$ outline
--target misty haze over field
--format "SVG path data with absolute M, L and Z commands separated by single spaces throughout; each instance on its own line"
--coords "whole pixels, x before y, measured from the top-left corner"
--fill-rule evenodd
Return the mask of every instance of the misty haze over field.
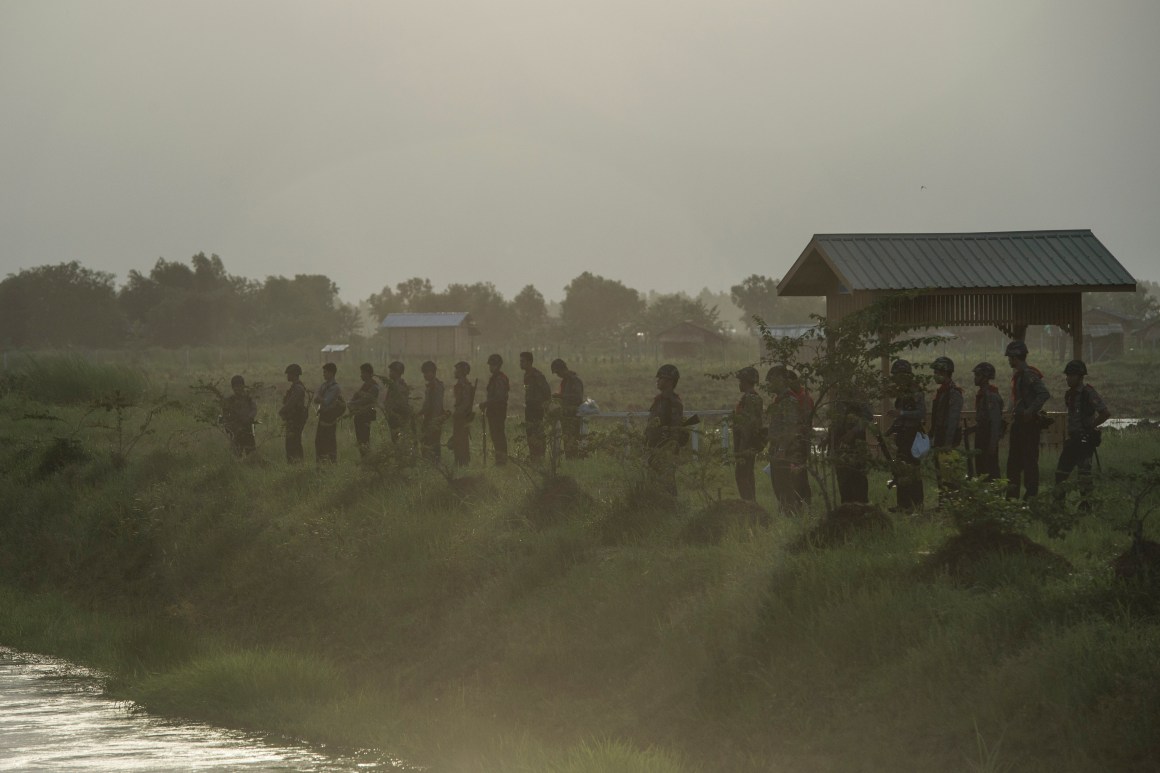
M 814 232 L 1090 228 L 1138 279 L 1160 278 L 1154 223 L 1160 204 L 1160 88 L 1160 5 L 1150 0 L 1095 3 L 1050 1 L 722 2 L 492 0 L 486 3 L 80 2 L 2 0 L 0 15 L 0 276 L 39 265 L 75 260 L 125 279 L 129 270 L 147 271 L 159 257 L 184 262 L 197 252 L 216 253 L 239 276 L 327 274 L 348 301 L 416 275 L 435 283 L 491 281 L 509 297 L 530 282 L 552 300 L 582 270 L 661 292 L 723 289 L 752 273 L 781 277 Z

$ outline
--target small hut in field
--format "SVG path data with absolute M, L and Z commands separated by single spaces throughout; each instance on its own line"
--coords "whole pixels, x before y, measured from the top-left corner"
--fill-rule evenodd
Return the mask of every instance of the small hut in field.
M 726 343 L 726 338 L 718 332 L 699 326 L 687 320 L 657 334 L 656 338 L 662 357 L 672 358 L 702 355 L 715 348 L 723 348 Z
M 430 313 L 394 313 L 386 315 L 379 326 L 380 335 L 385 339 L 386 350 L 390 359 L 421 358 L 436 360 L 467 358 L 472 352 L 472 337 L 479 334 L 467 312 L 434 312 Z

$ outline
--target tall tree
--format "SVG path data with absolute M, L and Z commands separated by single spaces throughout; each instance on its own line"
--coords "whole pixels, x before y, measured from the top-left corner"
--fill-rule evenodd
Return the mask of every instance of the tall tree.
M 682 293 L 655 296 L 638 320 L 640 328 L 651 335 L 655 335 L 682 322 L 688 322 L 713 331 L 719 331 L 721 326 L 717 307 L 708 307 L 699 299 L 692 299 Z
M 119 296 L 122 309 L 147 341 L 165 346 L 198 345 L 226 342 L 244 330 L 244 324 L 253 310 L 248 303 L 256 286 L 245 279 L 228 275 L 219 256 L 199 253 L 191 258 L 190 265 L 158 259 L 148 276 L 133 270 Z
M 627 287 L 620 282 L 587 272 L 583 273 L 575 278 L 564 288 L 565 296 L 562 302 L 562 321 L 566 335 L 574 341 L 604 341 L 621 340 L 629 331 L 631 324 L 645 308 L 645 302 L 637 290 Z
M 115 346 L 123 343 L 128 325 L 117 303 L 113 274 L 83 268 L 77 261 L 27 269 L 0 281 L 0 342 L 14 346 Z
M 512 299 L 512 306 L 521 331 L 532 331 L 541 329 L 548 322 L 548 310 L 544 297 L 533 285 L 528 284 Z

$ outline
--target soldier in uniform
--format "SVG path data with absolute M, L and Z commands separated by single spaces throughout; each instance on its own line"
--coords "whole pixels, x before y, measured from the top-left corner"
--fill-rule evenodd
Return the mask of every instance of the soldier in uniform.
M 829 439 L 835 475 L 841 503 L 869 503 L 867 430 L 874 422 L 872 407 L 868 402 L 857 398 L 848 387 L 843 387 L 839 392 L 831 408 L 831 421 Z
M 756 457 L 765 447 L 766 437 L 763 400 L 756 390 L 759 377 L 758 371 L 751 366 L 738 371 L 737 376 L 740 396 L 733 412 L 733 442 L 735 477 L 739 498 L 748 501 L 756 501 L 755 465 Z
M 479 406 L 486 419 L 489 434 L 494 446 L 496 467 L 507 464 L 507 453 L 506 422 L 508 399 L 510 388 L 509 379 L 502 370 L 503 359 L 497 352 L 488 357 L 487 363 L 491 374 L 487 383 L 486 398 Z
M 979 477 L 986 476 L 993 481 L 1001 477 L 999 462 L 998 447 L 1003 431 L 1002 424 L 1003 400 L 997 387 L 989 382 L 996 377 L 996 371 L 993 365 L 987 362 L 981 362 L 973 368 L 975 386 L 979 387 L 975 397 L 975 446 L 977 453 L 976 473 Z
M 221 405 L 223 426 L 231 441 L 231 449 L 236 456 L 245 457 L 255 450 L 256 444 L 253 426 L 257 416 L 257 405 L 246 389 L 244 378 L 240 375 L 236 375 L 231 378 L 231 394 L 224 398 Z
M 770 473 L 774 494 L 781 508 L 788 514 L 798 514 L 812 499 L 807 467 L 812 429 L 813 399 L 801 384 L 795 372 L 776 364 L 767 371 L 766 381 L 773 398 L 768 410 L 770 416 L 769 423 Z
M 444 405 L 444 384 L 436 377 L 437 371 L 435 363 L 427 360 L 420 366 L 425 382 L 425 389 L 423 403 L 418 415 L 420 422 L 420 435 L 419 439 L 421 454 L 431 461 L 436 462 L 440 461 L 442 427 L 446 417 Z
M 525 410 L 525 427 L 530 458 L 532 462 L 537 463 L 543 460 L 546 449 L 546 442 L 544 424 L 545 414 L 552 396 L 551 389 L 544 374 L 534 366 L 534 358 L 532 352 L 520 352 L 520 367 L 524 374 L 523 378 Z
M 1092 457 L 1101 440 L 1100 426 L 1110 418 L 1110 413 L 1101 397 L 1092 385 L 1083 383 L 1087 372 L 1086 364 L 1080 360 L 1073 360 L 1065 366 L 1064 371 L 1069 389 L 1065 394 L 1065 403 L 1067 407 L 1067 436 L 1058 461 L 1055 476 L 1055 497 L 1062 501 L 1066 491 L 1063 485 L 1068 479 L 1074 469 L 1078 468 L 1078 479 L 1080 494 L 1080 509 L 1090 510 L 1090 498 L 1093 488 L 1091 470 Z
M 467 467 L 470 461 L 470 427 L 475 415 L 473 409 L 475 387 L 467 381 L 467 377 L 470 372 L 470 365 L 464 361 L 459 361 L 453 368 L 455 380 L 453 387 L 452 431 L 448 444 L 452 451 L 456 465 L 460 467 Z
M 409 401 L 410 397 L 410 388 L 403 377 L 405 369 L 404 364 L 398 361 L 393 361 L 388 366 L 388 378 L 384 384 L 386 392 L 384 399 L 386 418 L 392 442 L 397 444 L 404 433 L 414 434 L 413 417 Z
M 952 477 L 953 462 L 957 455 L 957 449 L 962 441 L 961 421 L 963 404 L 963 390 L 956 385 L 953 378 L 955 364 L 949 357 L 939 356 L 932 364 L 934 379 L 938 385 L 931 409 L 931 445 L 936 454 L 940 499 L 959 489 L 959 482 Z
M 362 383 L 359 388 L 350 399 L 348 406 L 352 416 L 358 449 L 361 457 L 365 458 L 370 449 L 371 431 L 371 425 L 377 418 L 377 408 L 380 391 L 379 385 L 375 378 L 372 363 L 363 363 L 360 367 L 360 376 Z
M 1039 456 L 1040 434 L 1043 425 L 1040 414 L 1051 395 L 1042 379 L 1043 373 L 1027 363 L 1028 348 L 1023 341 L 1014 340 L 1007 345 L 1005 353 L 1012 370 L 1012 415 L 1007 466 L 1008 489 L 1007 498 L 1019 498 L 1022 479 L 1026 498 L 1037 496 L 1039 484 Z
M 297 364 L 290 364 L 284 369 L 289 386 L 284 394 L 279 414 L 284 424 L 286 458 L 289 463 L 301 463 L 305 457 L 302 442 L 302 436 L 309 414 L 307 391 L 301 380 L 302 368 Z
M 584 401 L 584 384 L 576 373 L 569 369 L 562 359 L 556 358 L 551 364 L 551 372 L 561 379 L 559 392 L 553 396 L 559 400 L 561 412 L 560 419 L 564 456 L 569 459 L 578 459 L 581 454 L 581 420 L 578 415 L 578 409 Z
M 645 446 L 648 450 L 648 466 L 652 480 L 660 488 L 672 496 L 677 496 L 676 477 L 676 457 L 683 442 L 683 404 L 675 389 L 679 381 L 679 371 L 674 365 L 664 364 L 657 370 L 656 381 L 658 392 L 651 405 L 644 435 Z
M 336 382 L 337 366 L 332 362 L 327 362 L 322 368 L 324 380 L 315 394 L 314 401 L 317 407 L 318 420 L 315 440 L 316 460 L 317 464 L 337 462 L 337 423 L 345 411 L 345 403 L 340 386 Z
M 924 502 L 924 489 L 919 460 L 912 455 L 912 445 L 926 418 L 925 395 L 914 377 L 911 362 L 900 358 L 891 364 L 892 389 L 895 396 L 894 407 L 886 413 L 893 420 L 886 434 L 893 437 L 895 442 L 894 467 L 893 471 L 896 484 L 897 510 L 910 511 L 921 508 Z

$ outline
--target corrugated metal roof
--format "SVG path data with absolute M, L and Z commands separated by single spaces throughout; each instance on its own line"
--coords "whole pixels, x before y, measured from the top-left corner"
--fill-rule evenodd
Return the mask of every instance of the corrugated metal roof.
M 794 294 L 794 278 L 806 262 L 824 261 L 847 291 L 947 289 L 1108 287 L 1134 285 L 1135 280 L 1089 230 L 973 233 L 887 234 L 816 234 L 783 281 L 784 294 Z
M 468 316 L 468 312 L 436 312 L 434 313 L 393 313 L 386 316 L 380 324 L 379 328 L 420 328 L 443 327 L 456 327 L 463 323 Z

